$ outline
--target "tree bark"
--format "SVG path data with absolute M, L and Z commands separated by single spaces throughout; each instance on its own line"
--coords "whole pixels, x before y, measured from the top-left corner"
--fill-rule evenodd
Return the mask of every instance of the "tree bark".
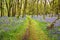
M 39 1 L 40 0 L 37 0 L 37 17 L 39 13 L 38 7 Z
M 2 4 L 2 0 L 1 0 L 0 4 L 1 8 L 1 18 L 3 15 L 3 9 Z
M 12 16 L 14 17 L 16 13 L 16 4 L 15 0 L 14 0 L 12 6 Z
M 22 18 L 23 17 L 26 15 L 26 10 L 27 4 L 27 0 L 25 0 L 24 7 Z
M 12 0 L 9 0 L 9 3 L 7 3 L 7 0 L 5 0 L 7 9 L 8 15 L 9 18 L 11 16 L 10 12 L 12 7 Z

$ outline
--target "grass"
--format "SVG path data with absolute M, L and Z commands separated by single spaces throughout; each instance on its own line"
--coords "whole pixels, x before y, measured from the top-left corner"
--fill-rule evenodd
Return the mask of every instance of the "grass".
M 29 40 L 50 40 L 50 39 L 46 33 L 48 32 L 44 29 L 46 29 L 46 23 L 44 22 L 39 22 L 35 20 L 31 20 L 32 22 L 31 29 L 30 27 L 31 36 Z M 46 32 L 45 33 L 45 31 L 46 31 Z
M 50 34 L 49 34 L 50 31 L 47 30 L 46 27 L 47 27 L 47 23 L 46 22 L 40 22 L 31 18 L 28 15 L 27 18 L 25 20 L 18 21 L 18 22 L 21 22 L 22 21 L 22 23 L 21 24 L 18 24 L 17 25 L 13 27 L 13 26 L 4 24 L 0 26 L 7 26 L 10 29 L 9 31 L 7 30 L 6 32 L 5 30 L 1 29 L 1 27 L 0 27 L 0 40 L 22 40 L 22 38 L 26 31 L 26 29 L 28 27 L 27 25 L 28 25 L 29 22 L 29 19 L 31 21 L 31 24 L 30 24 L 30 37 L 29 37 L 29 40 L 55 40 L 54 38 L 51 39 L 51 37 L 49 37 Z M 10 17 L 10 21 L 12 21 Z M 57 35 L 55 35 L 56 37 Z M 16 21 L 17 22 L 17 21 Z
M 51 34 L 51 30 L 48 30 L 46 29 L 48 24 L 50 23 L 47 24 L 46 22 L 41 22 L 37 21 L 38 25 L 38 28 L 37 28 L 40 32 L 41 35 L 39 35 L 41 39 L 39 40 L 57 40 L 57 34 Z M 41 33 L 42 31 L 42 35 Z M 44 37 L 46 38 L 43 38 Z
M 25 31 L 27 24 L 27 20 L 23 20 L 23 23 L 21 24 L 19 24 L 13 27 L 14 26 L 9 25 L 7 26 L 6 24 L 2 26 L 6 26 L 5 25 L 11 30 L 7 31 L 9 30 L 6 31 L 3 29 L 0 30 L 0 40 L 22 40 L 22 37 Z

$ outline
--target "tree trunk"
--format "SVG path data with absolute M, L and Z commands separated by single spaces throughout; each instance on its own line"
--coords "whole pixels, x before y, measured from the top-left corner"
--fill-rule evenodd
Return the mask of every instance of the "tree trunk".
M 3 9 L 2 4 L 2 0 L 1 1 L 1 5 L 0 3 L 1 7 L 1 18 L 3 15 Z
M 18 13 L 18 17 L 17 15 L 18 19 L 21 14 L 22 2 L 22 0 L 20 0 L 20 3 L 19 0 L 17 0 L 17 5 L 18 9 L 17 7 Z
M 44 10 L 43 19 L 45 19 L 46 9 L 46 0 L 45 1 L 44 6 Z
M 33 0 L 32 3 L 32 18 L 34 14 L 35 16 L 34 12 L 35 14 L 35 8 L 34 8 L 36 0 Z
M 14 17 L 16 13 L 16 5 L 15 1 L 13 1 L 12 8 L 12 16 Z
M 10 13 L 12 5 L 12 0 L 9 0 L 9 3 L 7 3 L 7 0 L 5 0 L 6 5 L 8 14 L 8 18 L 9 17 L 12 15 Z
M 38 8 L 39 0 L 37 0 L 37 15 L 37 17 L 39 13 L 38 12 L 39 12 Z
M 26 10 L 27 4 L 27 0 L 25 0 L 24 7 L 22 18 L 23 17 L 26 15 Z

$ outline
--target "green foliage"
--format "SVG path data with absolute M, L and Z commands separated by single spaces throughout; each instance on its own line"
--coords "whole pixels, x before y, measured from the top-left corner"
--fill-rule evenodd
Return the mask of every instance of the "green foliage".
M 26 13 L 27 15 L 45 14 L 46 13 L 47 14 L 47 13 L 53 13 L 54 15 L 55 13 L 59 13 L 60 12 L 59 10 L 60 10 L 59 8 L 60 8 L 59 5 L 60 5 L 60 3 L 58 3 L 58 0 L 38 0 L 38 1 L 37 0 L 3 0 L 3 1 L 0 1 L 0 9 L 2 8 L 4 11 L 1 12 L 4 12 L 4 15 L 7 14 L 8 16 L 14 16 L 17 15 L 20 16 L 20 15 L 23 15 L 24 16 Z M 1 2 L 3 5 L 1 6 Z M 47 1 L 49 1 L 47 2 Z M 4 8 L 4 9 L 3 8 Z M 0 11 L 1 11 L 1 10 Z M 58 11 L 59 11 L 59 12 Z

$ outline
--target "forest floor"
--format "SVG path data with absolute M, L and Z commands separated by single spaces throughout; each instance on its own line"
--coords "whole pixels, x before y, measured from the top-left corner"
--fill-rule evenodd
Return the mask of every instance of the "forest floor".
M 0 18 L 0 40 L 56 40 L 58 39 L 54 39 L 57 38 L 57 35 L 51 35 L 50 31 L 46 29 L 48 24 L 49 23 L 43 22 L 41 22 L 34 19 L 29 16 L 27 16 L 26 19 L 24 18 L 17 19 L 15 18 L 10 17 L 12 18 Z M 52 36 L 54 37 L 51 37 Z
M 28 22 L 25 34 L 23 35 L 23 39 L 21 40 L 50 40 L 50 39 L 47 34 L 43 31 L 42 26 L 45 24 L 42 24 L 34 20 L 30 19 Z

